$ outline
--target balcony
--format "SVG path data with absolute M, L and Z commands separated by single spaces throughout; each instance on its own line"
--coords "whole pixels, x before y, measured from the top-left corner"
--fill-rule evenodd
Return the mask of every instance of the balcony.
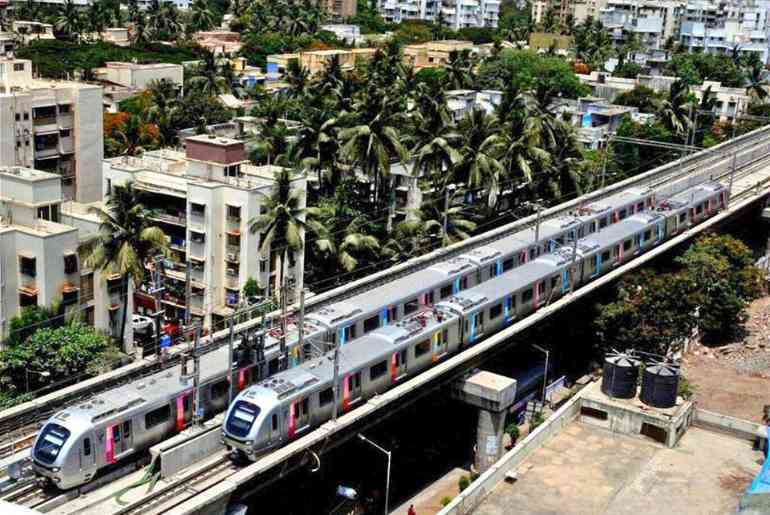
M 187 223 L 187 217 L 182 213 L 171 213 L 160 211 L 154 211 L 149 217 L 150 220 L 152 220 L 182 227 L 186 227 Z
M 240 247 L 238 246 L 228 245 L 226 248 L 226 261 L 232 263 L 240 263 Z

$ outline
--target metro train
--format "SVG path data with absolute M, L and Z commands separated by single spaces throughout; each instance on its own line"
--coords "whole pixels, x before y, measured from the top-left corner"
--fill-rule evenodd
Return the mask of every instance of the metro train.
M 668 215 L 651 213 L 656 204 L 654 190 L 629 190 L 583 208 L 579 214 L 541 223 L 538 234 L 531 228 L 378 287 L 345 302 L 323 308 L 305 317 L 304 336 L 311 344 L 325 346 L 339 341 L 345 354 L 343 361 L 352 377 L 344 382 L 342 410 L 347 410 L 366 395 L 386 388 L 407 374 L 413 374 L 445 356 L 498 329 L 499 314 L 486 320 L 478 308 L 487 301 L 473 300 L 475 293 L 497 288 L 506 281 L 523 285 L 532 283 L 538 274 L 556 270 L 565 275 L 570 259 L 569 250 L 577 237 L 577 259 L 584 263 L 612 240 L 602 236 L 609 231 L 620 234 L 626 228 L 650 227 L 669 235 L 685 226 L 677 218 L 682 211 L 694 222 L 704 208 L 707 215 L 726 204 L 725 192 L 707 191 L 708 205 L 689 209 L 688 199 L 702 198 L 703 185 L 695 196 L 668 199 L 664 212 L 675 218 L 668 229 Z M 64 490 L 90 482 L 99 472 L 116 466 L 192 423 L 192 380 L 178 366 L 110 391 L 56 413 L 44 424 L 32 448 L 34 472 Z M 245 391 L 231 409 L 226 426 L 234 429 L 228 445 L 248 451 L 276 446 L 331 415 L 331 406 L 327 406 L 328 392 L 314 391 L 300 400 L 289 416 L 284 400 L 295 397 L 295 386 L 271 400 L 248 401 L 242 396 L 270 390 L 266 383 Z M 329 364 L 322 359 L 303 363 L 298 344 L 299 327 L 291 320 L 284 340 L 291 357 L 289 370 L 278 374 L 282 333 L 277 329 L 269 329 L 257 351 L 249 343 L 256 333 L 238 338 L 236 345 L 259 357 L 245 355 L 236 361 L 237 390 L 242 391 L 254 381 L 266 376 L 297 385 L 291 374 L 306 373 L 319 378 L 313 384 L 329 381 L 324 368 Z M 228 395 L 227 348 L 220 348 L 201 357 L 201 404 L 204 418 L 226 408 Z M 506 303 L 505 320 L 535 310 L 559 289 L 564 294 L 564 279 L 558 289 L 551 281 L 528 291 L 522 285 L 513 303 Z M 383 377 L 355 376 L 353 365 L 365 366 L 360 360 L 381 354 L 383 340 L 403 350 L 391 356 Z M 255 427 L 262 427 L 266 412 L 277 419 L 247 438 L 237 435 L 238 420 L 252 428 L 260 413 L 247 413 L 250 405 L 264 416 Z M 636 245 L 641 249 L 652 243 L 643 233 Z M 417 349 L 415 333 L 425 336 Z M 462 331 L 458 323 L 473 320 Z M 600 272 L 612 264 L 604 260 Z M 577 282 L 584 282 L 590 278 L 582 274 Z M 634 249 L 623 249 L 628 256 Z M 427 335 L 427 326 L 435 330 Z
M 720 183 L 705 183 L 657 204 L 654 209 L 636 213 L 575 241 L 572 246 L 564 245 L 472 287 L 455 292 L 431 306 L 423 306 L 395 323 L 369 331 L 352 345 L 342 345 L 339 351 L 339 413 L 345 413 L 360 403 L 429 368 L 434 364 L 519 320 L 551 302 L 660 244 L 683 230 L 712 216 L 727 206 L 728 192 Z M 254 460 L 328 420 L 334 409 L 334 365 L 332 355 L 328 354 L 275 375 L 242 391 L 228 409 L 222 429 L 224 443 L 234 456 Z

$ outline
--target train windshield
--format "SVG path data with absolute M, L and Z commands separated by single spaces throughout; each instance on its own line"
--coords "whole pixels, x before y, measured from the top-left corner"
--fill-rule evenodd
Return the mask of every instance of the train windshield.
M 51 464 L 56 460 L 64 444 L 70 436 L 70 431 L 60 425 L 51 423 L 46 425 L 41 434 L 36 444 L 34 451 L 36 458 L 44 463 Z
M 246 437 L 260 412 L 260 408 L 253 404 L 243 401 L 237 401 L 234 406 L 227 421 L 227 431 L 232 435 L 236 437 Z

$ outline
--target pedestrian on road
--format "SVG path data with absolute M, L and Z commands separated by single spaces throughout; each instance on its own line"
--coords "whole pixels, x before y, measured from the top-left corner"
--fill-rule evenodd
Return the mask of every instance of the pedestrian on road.
M 416 512 L 414 508 L 414 507 L 413 503 L 409 508 L 407 514 L 408 515 L 416 515 Z

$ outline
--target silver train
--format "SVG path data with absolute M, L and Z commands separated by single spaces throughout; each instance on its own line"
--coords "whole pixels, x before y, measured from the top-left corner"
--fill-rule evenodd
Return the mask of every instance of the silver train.
M 460 256 L 413 273 L 342 302 L 314 311 L 305 318 L 304 333 L 307 342 L 321 347 L 340 342 L 346 355 L 342 361 L 350 370 L 343 384 L 341 410 L 346 410 L 360 400 L 423 368 L 498 328 L 499 314 L 467 313 L 463 303 L 472 302 L 472 295 L 514 279 L 522 284 L 533 284 L 538 273 L 555 270 L 564 275 L 577 237 L 580 264 L 592 262 L 599 249 L 604 249 L 617 236 L 605 236 L 646 224 L 644 216 L 653 216 L 662 229 L 653 226 L 655 234 L 671 235 L 726 205 L 726 192 L 709 185 L 691 189 L 660 204 L 657 215 L 648 215 L 656 205 L 654 190 L 629 190 L 584 207 L 574 215 L 544 222 L 537 233 L 532 227 Z M 34 471 L 63 490 L 91 481 L 99 472 L 116 465 L 185 428 L 192 420 L 192 382 L 182 374 L 181 365 L 110 391 L 55 414 L 41 429 L 32 449 Z M 281 443 L 332 415 L 328 388 L 305 391 L 314 385 L 329 382 L 326 360 L 304 362 L 298 344 L 299 327 L 291 320 L 284 341 L 290 352 L 290 370 L 242 394 L 231 408 L 225 430 L 227 444 L 252 456 Z M 233 375 L 239 391 L 261 378 L 279 372 L 281 332 L 276 327 L 263 336 L 254 351 L 255 331 L 238 337 L 236 343 L 245 353 Z M 227 349 L 223 348 L 202 356 L 201 401 L 205 417 L 227 408 Z M 505 311 L 506 317 L 525 315 L 565 288 L 549 280 L 530 291 L 523 287 Z M 373 379 L 360 373 L 365 367 L 360 360 L 381 355 L 384 341 L 403 350 L 392 354 L 384 376 Z M 621 248 L 621 260 L 652 243 L 644 233 L 634 249 Z M 308 385 L 290 374 L 307 374 L 317 378 Z M 710 195 L 706 208 L 694 202 L 703 195 Z M 602 257 L 600 273 L 613 264 Z M 590 273 L 582 272 L 578 282 L 590 280 Z M 286 402 L 300 394 L 295 407 Z M 237 426 L 249 427 L 244 436 Z M 459 330 L 467 319 L 467 330 Z M 436 329 L 429 335 L 425 327 Z
M 706 183 L 685 191 L 657 204 L 654 209 L 618 215 L 616 221 L 601 230 L 588 231 L 570 246 L 567 234 L 564 244 L 534 259 L 520 263 L 513 271 L 497 270 L 494 276 L 474 286 L 434 297 L 435 302 L 421 302 L 397 322 L 368 330 L 354 344 L 341 346 L 339 362 L 338 409 L 341 414 L 369 398 L 385 391 L 406 378 L 418 374 L 449 355 L 473 344 L 605 273 L 727 207 L 728 191 L 719 183 Z M 332 357 L 328 354 L 275 375 L 242 391 L 228 409 L 223 427 L 224 443 L 233 454 L 253 460 L 328 420 L 334 408 Z M 411 285 L 435 292 L 436 284 Z M 373 299 L 379 292 L 375 291 L 369 294 Z

